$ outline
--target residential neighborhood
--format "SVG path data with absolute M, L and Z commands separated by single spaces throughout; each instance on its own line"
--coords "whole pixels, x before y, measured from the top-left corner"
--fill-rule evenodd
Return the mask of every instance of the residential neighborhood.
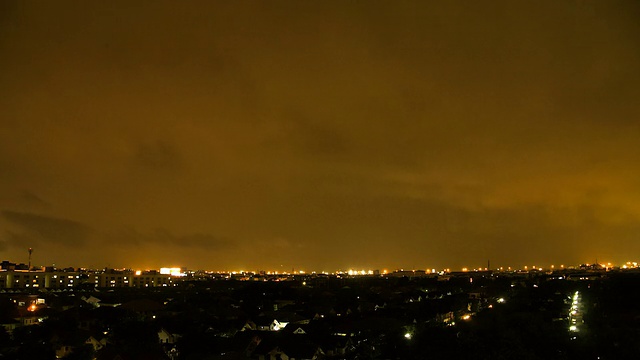
M 177 286 L 123 287 L 1 289 L 0 294 L 0 353 L 3 359 L 85 359 L 108 360 L 146 359 L 391 359 L 460 358 L 491 359 L 496 358 L 567 359 L 594 354 L 632 354 L 639 347 L 630 335 L 621 336 L 615 344 L 602 341 L 603 337 L 639 333 L 638 304 L 618 299 L 614 294 L 638 291 L 632 285 L 640 283 L 640 274 L 633 271 L 576 270 L 559 272 L 506 272 L 474 271 L 447 274 L 445 278 L 423 274 L 414 277 L 377 275 L 351 276 L 319 275 L 292 276 L 286 282 L 279 279 L 241 280 L 231 278 L 183 279 Z

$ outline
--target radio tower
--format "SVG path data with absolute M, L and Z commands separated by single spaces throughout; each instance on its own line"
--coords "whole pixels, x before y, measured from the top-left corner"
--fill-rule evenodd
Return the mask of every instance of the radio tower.
M 29 254 L 28 269 L 28 271 L 31 271 L 31 263 L 33 248 L 29 248 L 28 250 Z

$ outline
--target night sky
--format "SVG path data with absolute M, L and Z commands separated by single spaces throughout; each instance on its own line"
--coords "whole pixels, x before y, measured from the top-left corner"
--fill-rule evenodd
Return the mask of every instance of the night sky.
M 488 259 L 496 267 L 638 260 L 640 253 L 640 2 L 630 1 L 265 1 L 17 1 L 0 1 L 0 259 L 27 263 L 27 247 L 34 247 L 33 263 L 39 265 L 146 268 L 181 265 L 192 269 L 307 270 L 485 267 Z

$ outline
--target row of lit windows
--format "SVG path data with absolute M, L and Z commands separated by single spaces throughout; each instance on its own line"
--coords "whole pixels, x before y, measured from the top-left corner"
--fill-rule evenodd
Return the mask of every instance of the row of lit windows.
M 78 279 L 81 277 L 79 276 L 72 276 L 70 275 L 66 277 L 69 279 Z M 19 275 L 14 275 L 13 278 L 16 279 L 20 279 L 23 278 Z M 25 280 L 28 280 L 32 277 L 29 275 L 24 275 Z M 53 275 L 52 277 L 53 279 L 57 279 L 58 277 L 58 275 Z M 32 278 L 36 279 L 40 278 L 36 275 Z
M 104 279 L 97 274 L 94 278 L 95 285 L 97 286 L 104 281 L 104 286 L 114 287 L 127 286 L 142 287 L 175 285 L 171 278 L 162 276 L 158 277 L 152 276 L 131 277 L 125 276 L 105 276 Z M 65 275 L 67 276 L 52 275 L 50 278 L 46 275 L 22 274 L 13 276 L 14 286 L 21 287 L 42 287 L 46 286 L 57 287 L 74 287 L 74 279 L 79 279 L 79 275 Z M 12 282 L 10 276 L 0 276 L 0 287 L 4 288 L 8 282 Z

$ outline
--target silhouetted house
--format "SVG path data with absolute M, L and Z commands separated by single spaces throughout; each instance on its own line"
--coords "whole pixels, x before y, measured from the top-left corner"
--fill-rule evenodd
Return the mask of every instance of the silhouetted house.
M 265 360 L 313 360 L 318 359 L 325 354 L 319 346 L 305 337 L 301 339 L 300 336 L 289 334 L 279 334 L 279 336 L 270 336 L 262 340 L 256 348 L 252 355 L 252 359 Z
M 296 329 L 291 333 L 298 335 L 304 335 L 308 333 L 300 326 L 297 326 Z
M 52 336 L 48 339 L 54 350 L 57 358 L 63 358 L 72 354 L 75 350 L 84 345 L 88 345 L 87 340 L 91 337 L 87 331 L 76 329 L 78 328 L 58 327 L 53 329 Z
M 137 300 L 133 300 L 125 303 L 120 306 L 120 309 L 126 310 L 137 315 L 140 320 L 145 320 L 152 319 L 159 312 L 163 309 L 163 305 L 155 301 L 147 299 L 139 299 Z
M 129 312 L 127 310 L 121 309 L 118 307 L 109 307 L 101 306 L 101 307 L 94 309 L 90 311 L 90 315 L 94 320 L 87 320 L 92 322 L 91 329 L 95 328 L 102 329 L 112 326 L 128 316 Z M 85 322 L 81 317 L 81 324 Z
M 89 296 L 88 298 L 83 296 L 81 299 L 86 302 L 86 303 L 91 305 L 94 307 L 99 307 L 100 305 L 101 300 L 93 296 Z
M 356 326 L 352 321 L 343 321 L 336 323 L 332 326 L 332 330 L 330 334 L 335 336 L 352 337 L 359 334 L 359 330 Z
M 99 341 L 95 336 L 89 336 L 85 341 L 86 346 L 87 345 L 91 345 L 93 347 L 94 351 L 98 351 L 105 347 L 108 343 L 108 341 L 106 337 L 101 337 Z
M 436 314 L 435 319 L 437 322 L 448 323 L 453 322 L 455 318 L 454 312 L 450 311 L 445 313 L 440 313 Z
M 329 357 L 340 357 L 345 356 L 353 352 L 355 348 L 352 338 L 343 336 L 325 336 L 317 340 L 319 345 L 323 350 L 324 354 Z
M 20 321 L 10 317 L 4 317 L 0 319 L 0 326 L 4 327 L 7 333 L 11 334 L 15 328 L 19 326 L 20 325 Z
M 336 316 L 347 316 L 352 314 L 353 312 L 351 306 L 350 306 L 347 304 L 339 304 L 333 308 Z
M 19 322 L 21 326 L 26 326 L 35 325 L 39 324 L 39 317 L 36 313 L 35 311 L 31 311 L 27 308 L 19 308 L 18 311 L 18 316 L 14 319 Z
M 250 329 L 252 330 L 265 331 L 270 331 L 273 324 L 274 319 L 262 316 L 263 317 L 258 317 L 253 321 L 254 327 Z
M 357 311 L 360 313 L 367 313 L 375 311 L 377 306 L 375 303 L 367 301 L 362 301 L 358 304 Z
M 316 319 L 333 316 L 337 316 L 337 313 L 333 306 L 317 306 L 315 309 L 315 314 L 313 318 Z
M 122 349 L 112 346 L 108 346 L 99 351 L 95 359 L 98 360 L 170 360 L 170 358 L 166 355 L 162 349 L 137 349 L 134 351 Z
M 163 327 L 158 332 L 158 338 L 160 343 L 165 344 L 173 344 L 177 342 L 177 340 L 182 336 L 180 335 L 169 331 Z
M 243 327 L 243 330 L 273 331 L 278 331 L 284 329 L 289 323 L 285 321 L 280 321 L 271 317 L 264 316 L 260 316 L 252 320 L 247 321 Z
M 69 345 L 61 345 L 57 347 L 56 346 L 55 353 L 56 359 L 60 359 L 69 356 L 73 351 L 73 346 Z
M 97 322 L 96 318 L 96 314 L 93 310 L 86 307 L 73 307 L 63 311 L 58 311 L 54 314 L 49 315 L 54 317 L 58 320 L 65 323 L 77 323 L 77 328 L 84 330 L 90 330 L 96 326 Z M 47 310 L 56 311 L 53 309 L 49 309 Z

